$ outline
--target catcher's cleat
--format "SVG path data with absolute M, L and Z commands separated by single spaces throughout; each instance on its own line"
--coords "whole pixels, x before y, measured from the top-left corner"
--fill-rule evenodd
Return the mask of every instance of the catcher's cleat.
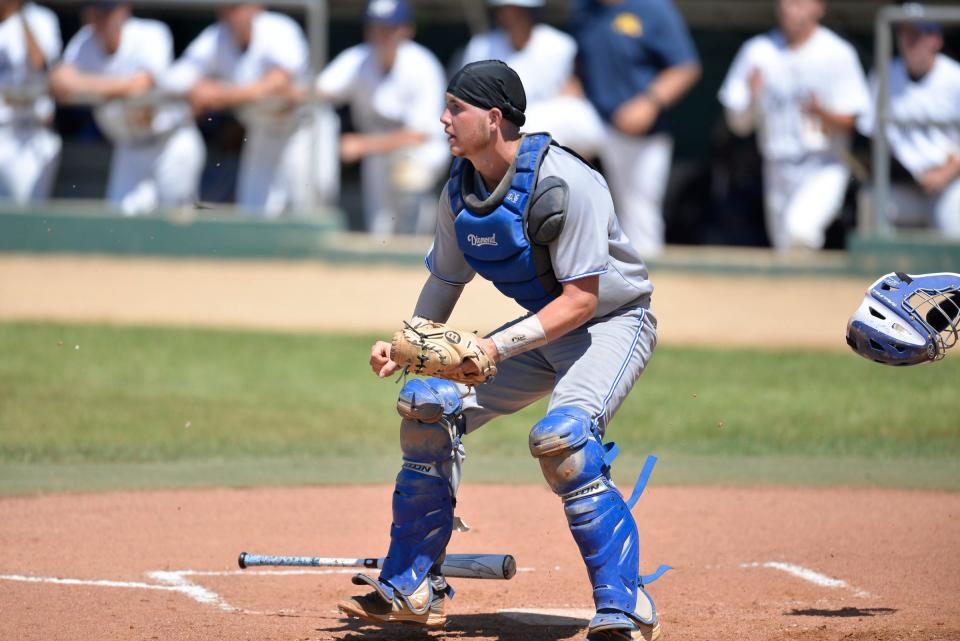
M 638 620 L 634 617 L 619 611 L 600 611 L 592 620 L 588 629 L 586 641 L 655 641 L 661 637 L 661 627 L 659 621 L 655 619 L 652 623 L 645 623 Z
M 365 595 L 346 598 L 337 604 L 338 610 L 349 617 L 356 617 L 375 624 L 407 623 L 427 627 L 441 627 L 445 625 L 444 601 L 449 589 L 441 578 L 444 587 L 435 591 L 429 578 L 423 581 L 419 587 L 409 596 L 402 595 L 383 583 L 362 574 L 357 574 L 351 579 L 354 584 L 371 586 L 375 590 Z

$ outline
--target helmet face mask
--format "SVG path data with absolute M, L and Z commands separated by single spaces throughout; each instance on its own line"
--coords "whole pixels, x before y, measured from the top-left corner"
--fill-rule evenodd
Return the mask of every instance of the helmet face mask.
M 847 327 L 847 344 L 857 353 L 866 358 L 885 364 L 902 366 L 932 362 L 943 358 L 947 349 L 956 345 L 960 332 L 960 274 L 940 273 L 912 276 L 897 272 L 889 274 L 876 281 L 868 290 L 863 301 L 851 318 Z

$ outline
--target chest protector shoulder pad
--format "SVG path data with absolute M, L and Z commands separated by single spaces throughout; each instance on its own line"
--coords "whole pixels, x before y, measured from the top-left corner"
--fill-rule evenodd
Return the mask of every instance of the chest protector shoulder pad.
M 495 190 L 485 199 L 480 199 L 473 191 L 476 180 L 472 164 L 461 157 L 454 160 L 448 185 L 448 194 L 455 217 L 455 227 L 458 244 L 468 263 L 483 277 L 489 280 L 503 293 L 531 312 L 537 312 L 562 292 L 562 286 L 556 279 L 547 245 L 558 237 L 562 229 L 569 196 L 566 183 L 560 177 L 550 176 L 539 182 L 539 172 L 544 157 L 551 145 L 550 134 L 525 134 L 513 164 Z

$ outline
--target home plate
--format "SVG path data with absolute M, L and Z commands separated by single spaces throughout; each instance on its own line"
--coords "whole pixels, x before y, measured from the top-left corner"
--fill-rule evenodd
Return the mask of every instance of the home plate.
M 596 612 L 591 609 L 578 609 L 561 608 L 557 609 L 503 609 L 498 612 L 509 618 L 528 625 L 545 626 L 573 626 L 582 627 L 587 626 Z

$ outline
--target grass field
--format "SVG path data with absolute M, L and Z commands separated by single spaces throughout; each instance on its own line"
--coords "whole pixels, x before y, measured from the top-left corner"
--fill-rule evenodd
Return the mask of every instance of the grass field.
M 399 385 L 374 379 L 366 364 L 371 337 L 8 323 L 0 329 L 0 493 L 128 487 L 336 482 L 380 482 L 392 479 L 398 463 L 397 418 L 393 406 Z M 656 479 L 674 483 L 702 482 L 879 485 L 960 489 L 960 424 L 956 412 L 956 382 L 960 377 L 960 359 L 954 357 L 931 366 L 889 369 L 846 353 L 780 352 L 661 348 L 610 429 L 625 454 L 615 468 L 615 477 L 627 484 L 648 451 L 662 455 Z M 543 413 L 543 402 L 513 416 L 505 417 L 468 437 L 467 480 L 542 482 L 525 444 L 529 426 Z

